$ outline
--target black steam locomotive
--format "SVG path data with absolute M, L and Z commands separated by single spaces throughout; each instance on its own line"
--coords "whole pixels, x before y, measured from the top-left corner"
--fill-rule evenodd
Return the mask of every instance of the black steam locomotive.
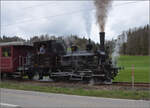
M 89 42 L 90 43 L 86 45 L 86 50 L 84 51 L 78 51 L 78 50 L 77 46 L 72 46 L 71 48 L 71 52 L 67 53 L 66 50 L 65 45 L 62 41 L 54 40 L 39 42 L 35 42 L 34 44 L 35 52 L 31 58 L 32 60 L 28 74 L 29 78 L 32 79 L 36 76 L 40 79 L 44 78 L 42 77 L 48 75 L 49 77 L 55 81 L 69 80 L 73 80 L 84 81 L 95 83 L 105 83 L 103 82 L 111 83 L 112 79 L 117 75 L 118 71 L 119 68 L 113 65 L 111 59 L 107 50 L 104 43 L 105 39 L 105 34 L 104 32 L 100 32 L 100 42 L 101 44 L 99 50 L 93 51 L 92 48 L 92 44 Z M 44 54 L 38 54 L 39 48 L 41 45 L 45 45 L 46 53 Z

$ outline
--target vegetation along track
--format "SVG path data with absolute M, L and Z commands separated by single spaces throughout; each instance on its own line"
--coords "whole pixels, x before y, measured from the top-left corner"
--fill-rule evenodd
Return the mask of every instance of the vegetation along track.
M 132 83 L 130 82 L 114 82 L 111 84 L 96 84 L 96 86 L 104 85 L 102 86 L 107 85 L 121 86 L 132 86 Z M 133 84 L 135 85 L 133 86 L 138 87 L 146 87 L 150 88 L 150 83 L 137 82 Z M 82 82 L 76 82 L 70 81 L 72 82 L 57 82 L 55 83 L 69 84 L 85 84 Z M 45 83 L 51 83 L 49 82 L 54 83 L 56 82 L 50 81 L 40 81 L 36 80 L 38 81 L 32 80 L 31 82 Z M 29 82 L 31 81 L 29 80 L 28 80 Z
M 131 86 L 134 85 L 130 82 L 113 82 L 113 85 L 120 86 Z M 135 85 L 133 86 L 138 87 L 150 87 L 150 83 L 145 83 L 137 82 L 133 84 Z

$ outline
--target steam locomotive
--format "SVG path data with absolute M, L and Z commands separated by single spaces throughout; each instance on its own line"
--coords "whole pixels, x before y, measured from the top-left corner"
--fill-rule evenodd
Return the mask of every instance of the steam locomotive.
M 93 46 L 90 42 L 86 45 L 86 49 L 83 51 L 79 51 L 77 47 L 78 46 L 73 46 L 72 45 L 70 53 L 66 51 L 65 43 L 63 41 L 57 40 L 51 40 L 45 41 L 35 42 L 33 46 L 29 46 L 21 44 L 17 44 L 10 47 L 10 45 L 4 46 L 3 45 L 1 49 L 5 48 L 6 50 L 10 49 L 9 53 L 9 57 L 1 57 L 0 62 L 1 75 L 3 75 L 3 73 L 12 74 L 18 74 L 21 76 L 27 75 L 30 79 L 39 79 L 37 80 L 43 79 L 44 76 L 49 76 L 49 78 L 54 80 L 55 81 L 67 81 L 71 80 L 80 81 L 84 81 L 92 83 L 111 83 L 113 78 L 117 75 L 119 68 L 114 65 L 113 64 L 110 56 L 108 50 L 105 45 L 105 32 L 100 32 L 100 48 L 97 50 L 92 50 Z M 41 45 L 45 45 L 45 54 L 40 54 L 38 53 L 40 49 L 39 49 Z M 1 50 L 0 49 L 1 53 L 3 53 L 3 50 Z M 6 67 L 8 64 L 10 68 Z M 15 53 L 19 51 L 21 53 Z M 3 63 L 5 62 L 6 64 Z
M 71 52 L 66 53 L 65 45 L 60 41 L 53 40 L 34 43 L 34 46 L 38 52 L 38 49 L 41 45 L 41 44 L 45 46 L 47 54 L 39 54 L 35 53 L 32 59 L 32 64 L 30 68 L 30 70 L 28 74 L 30 79 L 37 75 L 40 80 L 44 77 L 42 76 L 48 76 L 55 81 L 70 80 L 86 81 L 92 83 L 111 83 L 113 78 L 117 75 L 119 68 L 113 65 L 110 56 L 109 58 L 109 53 L 107 48 L 105 48 L 105 32 L 100 32 L 100 42 L 101 44 L 99 50 L 94 51 L 93 49 L 92 51 L 92 45 L 90 42 L 86 45 L 86 49 L 83 51 L 79 51 L 76 45 L 71 47 Z

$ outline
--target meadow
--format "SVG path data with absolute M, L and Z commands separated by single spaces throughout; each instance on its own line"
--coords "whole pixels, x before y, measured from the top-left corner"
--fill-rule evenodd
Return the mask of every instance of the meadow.
M 150 82 L 150 56 L 120 56 L 118 60 L 118 66 L 122 66 L 125 68 L 122 70 L 120 70 L 118 74 L 113 81 L 116 82 L 130 82 L 132 81 L 131 77 L 132 73 L 133 70 L 134 72 L 134 81 L 137 82 L 142 82 L 146 83 Z

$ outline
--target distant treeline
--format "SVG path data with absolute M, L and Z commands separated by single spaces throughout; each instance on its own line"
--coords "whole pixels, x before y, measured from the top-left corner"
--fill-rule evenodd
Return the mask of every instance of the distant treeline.
M 148 25 L 146 25 L 146 26 L 138 28 L 130 29 L 128 31 L 124 32 L 123 33 L 119 38 L 121 38 L 123 42 L 120 48 L 120 54 L 127 55 L 149 55 L 149 50 L 150 46 L 149 48 L 150 42 L 150 33 L 149 35 L 150 30 L 149 28 L 150 26 Z
M 66 47 L 71 47 L 71 45 L 75 45 L 79 47 L 80 50 L 82 50 L 86 49 L 86 44 L 90 43 L 89 42 L 89 39 L 87 39 L 84 37 L 82 38 L 76 35 L 64 36 L 59 36 L 59 37 L 52 35 L 54 36 L 49 36 L 47 33 L 46 35 L 36 36 L 31 37 L 29 40 L 26 40 L 20 37 L 16 36 L 11 37 L 5 36 L 0 37 L 0 42 L 7 42 L 18 41 L 22 41 L 26 42 L 31 43 L 38 41 L 53 40 L 62 40 L 66 43 Z M 94 42 L 94 41 L 91 40 L 90 42 L 93 46 L 93 49 L 97 49 L 99 45 L 99 44 Z
M 120 39 L 121 43 L 120 48 L 120 54 L 125 55 L 147 55 L 149 54 L 150 36 L 149 31 L 150 33 L 149 26 L 150 25 L 145 25 L 147 26 L 137 28 L 129 29 L 130 30 L 123 32 L 120 36 L 119 34 L 118 39 Z M 52 35 L 54 36 L 49 36 L 47 33 L 46 35 L 36 36 L 31 37 L 29 40 L 26 40 L 20 37 L 16 36 L 11 37 L 5 36 L 0 36 L 0 42 L 6 42 L 19 41 L 23 41 L 27 42 L 32 43 L 36 41 L 49 40 L 61 40 L 65 41 L 67 47 L 70 47 L 72 45 L 76 45 L 78 46 L 80 50 L 84 50 L 86 46 L 89 42 L 89 39 L 87 39 L 84 37 L 82 37 L 82 38 L 76 35 L 64 36 L 59 36 L 59 37 Z M 109 52 L 112 53 L 114 51 L 115 45 L 117 41 L 113 39 L 105 42 L 107 47 L 108 45 L 110 50 Z M 93 48 L 94 50 L 99 48 L 99 44 L 94 42 L 95 41 L 91 41 L 92 45 L 93 43 Z

